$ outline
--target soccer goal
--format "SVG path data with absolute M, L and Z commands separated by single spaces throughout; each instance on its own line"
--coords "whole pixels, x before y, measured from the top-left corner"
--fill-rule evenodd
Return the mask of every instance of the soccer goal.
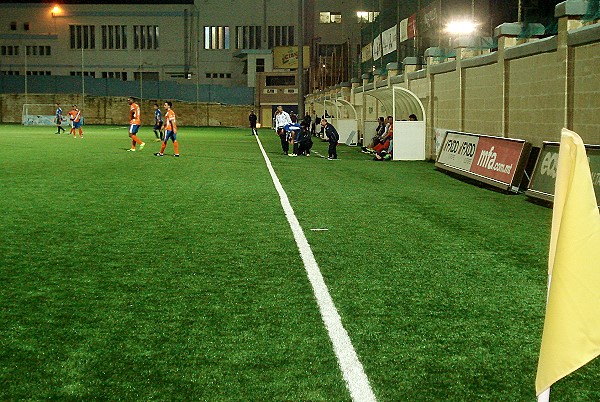
M 56 125 L 56 116 L 55 118 L 56 106 L 53 104 L 23 104 L 22 115 L 22 125 L 37 125 L 52 126 Z M 61 124 L 68 124 L 68 120 L 63 114 L 63 120 Z

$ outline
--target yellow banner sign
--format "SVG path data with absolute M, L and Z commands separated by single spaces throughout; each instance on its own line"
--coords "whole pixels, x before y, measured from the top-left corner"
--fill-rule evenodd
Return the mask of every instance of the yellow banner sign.
M 290 46 L 288 47 L 281 46 L 279 47 L 273 47 L 273 68 L 298 69 L 298 47 L 294 47 Z M 310 68 L 310 50 L 309 46 L 303 46 L 303 62 L 304 68 Z

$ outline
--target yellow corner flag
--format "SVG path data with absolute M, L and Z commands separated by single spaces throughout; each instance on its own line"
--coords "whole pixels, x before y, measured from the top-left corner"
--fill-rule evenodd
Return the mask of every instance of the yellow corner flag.
M 597 205 L 588 161 L 583 142 L 576 133 L 563 129 L 561 137 L 555 192 L 549 258 L 548 300 L 536 380 L 536 392 L 538 396 L 550 388 L 552 384 L 586 364 L 600 354 L 600 216 Z

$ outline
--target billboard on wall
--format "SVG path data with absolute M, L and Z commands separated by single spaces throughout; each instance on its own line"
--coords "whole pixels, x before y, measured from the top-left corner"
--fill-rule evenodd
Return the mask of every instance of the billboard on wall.
M 549 201 L 553 201 L 560 143 L 556 142 L 544 142 L 539 154 L 526 194 L 531 197 L 537 198 Z M 585 145 L 587 155 L 590 167 L 594 189 L 596 196 L 597 203 L 600 207 L 600 145 Z
M 416 21 L 416 14 L 414 14 L 409 17 L 404 19 L 400 22 L 399 29 L 400 42 L 403 42 L 416 36 L 416 32 L 417 26 Z
M 397 48 L 397 38 L 396 34 L 397 30 L 397 25 L 394 26 L 386 30 L 381 34 L 382 42 L 382 52 L 384 56 L 396 50 Z
M 372 42 L 369 42 L 367 45 L 362 48 L 361 57 L 362 62 L 365 62 L 370 60 L 373 59 L 372 44 Z
M 442 145 L 436 161 L 436 166 L 442 169 L 454 172 L 508 190 L 517 192 L 532 145 L 523 140 L 496 137 L 458 132 L 448 131 Z
M 373 41 L 373 48 L 372 46 L 373 54 L 373 58 L 375 61 L 380 59 L 382 56 L 382 48 L 381 35 L 380 33 Z
M 279 46 L 273 48 L 273 68 L 294 69 L 298 69 L 298 46 Z M 310 68 L 310 46 L 303 46 L 303 64 L 305 69 Z

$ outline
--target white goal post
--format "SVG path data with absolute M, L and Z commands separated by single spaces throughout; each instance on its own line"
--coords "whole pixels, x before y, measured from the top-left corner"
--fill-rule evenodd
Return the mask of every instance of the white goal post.
M 53 104 L 23 104 L 22 115 L 22 125 L 33 125 L 56 126 L 56 116 L 55 118 L 56 106 Z M 63 110 L 63 120 L 61 125 L 68 125 L 69 121 L 66 117 L 66 111 Z

